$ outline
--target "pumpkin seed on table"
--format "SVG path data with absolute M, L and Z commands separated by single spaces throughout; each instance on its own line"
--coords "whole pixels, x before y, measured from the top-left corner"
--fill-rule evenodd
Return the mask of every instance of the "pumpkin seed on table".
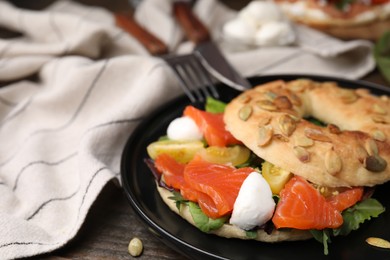
M 142 254 L 143 250 L 143 244 L 141 240 L 139 238 L 135 237 L 134 238 L 130 240 L 130 242 L 128 246 L 128 250 L 129 254 L 135 257 L 140 256 Z
M 366 242 L 371 245 L 377 247 L 388 249 L 390 249 L 390 242 L 384 239 L 376 237 L 370 237 L 366 239 Z

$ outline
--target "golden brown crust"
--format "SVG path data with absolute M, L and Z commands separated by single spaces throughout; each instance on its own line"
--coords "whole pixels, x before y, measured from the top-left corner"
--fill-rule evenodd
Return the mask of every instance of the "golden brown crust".
M 388 97 L 377 97 L 371 94 L 365 89 L 354 90 L 341 88 L 334 82 L 328 82 L 320 83 L 305 79 L 301 79 L 288 82 L 276 81 L 259 86 L 245 92 L 230 102 L 226 107 L 224 119 L 228 130 L 238 139 L 261 158 L 319 185 L 328 187 L 373 186 L 390 180 L 390 168 L 386 165 L 390 158 L 390 105 Z M 317 126 L 302 118 L 309 116 L 316 118 L 330 125 L 326 127 Z M 243 117 L 242 110 L 251 111 L 250 116 Z
M 281 8 L 286 15 L 292 20 L 298 23 L 307 25 L 323 31 L 334 36 L 345 39 L 354 39 L 359 38 L 364 39 L 375 40 L 379 38 L 384 32 L 388 30 L 390 23 L 390 2 L 374 5 L 368 5 L 358 2 L 353 3 L 343 10 L 339 10 L 333 3 L 324 4 L 317 0 L 309 0 L 305 1 L 297 0 L 274 0 Z
M 378 21 L 374 22 L 363 25 L 351 26 L 347 28 L 338 26 L 328 26 L 324 27 L 324 26 L 319 27 L 311 24 L 311 26 L 322 31 L 326 33 L 344 40 L 359 39 L 376 40 L 380 38 L 385 32 L 389 30 L 390 26 L 390 19 L 386 19 L 388 20 Z
M 246 235 L 246 231 L 243 230 L 235 226 L 229 224 L 225 224 L 220 228 L 209 233 L 222 237 L 229 238 L 236 238 L 245 240 L 252 239 L 263 242 L 269 242 L 269 243 L 285 241 L 291 241 L 304 240 L 312 238 L 310 232 L 302 230 L 274 230 L 271 234 L 267 234 L 263 229 L 258 229 L 256 238 L 250 238 Z M 176 207 L 176 202 L 168 197 L 173 196 L 172 192 L 168 191 L 168 190 L 157 185 L 158 192 L 163 200 L 168 206 L 172 210 L 186 220 L 191 224 L 195 226 L 195 224 L 187 206 L 181 203 L 180 210 Z

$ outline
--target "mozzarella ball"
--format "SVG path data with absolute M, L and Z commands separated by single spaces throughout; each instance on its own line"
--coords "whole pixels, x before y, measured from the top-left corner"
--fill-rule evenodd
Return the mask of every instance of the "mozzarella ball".
M 168 138 L 172 140 L 183 141 L 198 140 L 202 140 L 203 136 L 201 131 L 198 127 L 194 121 L 194 120 L 189 117 L 185 116 L 179 118 L 177 118 L 172 121 L 169 125 L 167 130 L 167 134 Z

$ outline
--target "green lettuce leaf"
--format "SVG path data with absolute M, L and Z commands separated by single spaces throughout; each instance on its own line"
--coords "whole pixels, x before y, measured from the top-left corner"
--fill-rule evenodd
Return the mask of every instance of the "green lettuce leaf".
M 176 203 L 176 207 L 180 212 L 180 205 L 184 203 L 184 204 L 188 202 L 188 200 L 184 199 L 180 193 L 181 192 L 173 191 L 173 196 L 168 197 L 168 199 L 174 200 Z
M 257 237 L 257 231 L 255 230 L 248 230 L 250 231 L 245 231 L 246 235 L 246 237 L 250 238 L 251 239 L 256 239 Z
M 223 102 L 215 99 L 211 97 L 207 97 L 206 103 L 205 106 L 205 111 L 212 113 L 223 113 L 225 109 L 226 105 L 227 104 Z
M 390 84 L 390 30 L 389 30 L 381 36 L 381 37 L 377 42 L 374 47 L 374 57 L 378 68 L 381 73 Z
M 386 210 L 376 199 L 370 198 L 358 203 L 352 207 L 343 211 L 342 215 L 344 220 L 343 224 L 340 228 L 332 230 L 335 236 L 340 235 L 347 235 L 353 230 L 357 230 L 361 224 L 367 220 L 369 220 L 373 217 L 377 217 Z
M 328 248 L 328 244 L 331 243 L 331 239 L 330 238 L 331 236 L 329 228 L 324 230 L 310 230 L 311 234 L 313 235 L 314 239 L 323 244 L 324 252 L 323 250 L 324 255 L 328 255 L 329 251 Z
M 342 235 L 344 236 L 349 234 L 353 230 L 357 230 L 364 221 L 369 220 L 373 217 L 377 217 L 386 210 L 377 200 L 372 198 L 367 199 L 358 203 L 352 207 L 347 209 L 342 213 L 343 219 L 343 224 L 339 229 L 310 230 L 311 234 L 313 235 L 314 239 L 323 244 L 324 248 L 324 254 L 328 256 L 328 244 L 331 243 L 331 235 L 335 236 Z
M 227 218 L 228 217 L 225 217 L 214 219 L 209 218 L 208 216 L 203 213 L 198 204 L 193 202 L 188 202 L 189 210 L 197 228 L 198 228 L 202 231 L 207 233 L 208 232 L 219 228 L 226 222 Z
M 340 10 L 345 10 L 346 7 L 350 4 L 356 1 L 357 0 L 338 0 L 340 1 L 336 1 L 335 6 L 336 4 L 336 7 Z

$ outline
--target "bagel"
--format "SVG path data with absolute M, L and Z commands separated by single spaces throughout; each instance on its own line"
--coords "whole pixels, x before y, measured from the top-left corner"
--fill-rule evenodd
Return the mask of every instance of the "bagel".
M 367 89 L 350 89 L 341 87 L 335 82 L 317 82 L 310 79 L 298 79 L 290 81 L 278 80 L 259 85 L 242 93 L 223 106 L 215 117 L 211 116 L 212 112 L 203 111 L 197 112 L 209 118 L 223 118 L 221 135 L 229 133 L 236 139 L 225 143 L 222 148 L 230 149 L 229 145 L 239 146 L 252 151 L 244 161 L 234 164 L 231 156 L 223 163 L 213 161 L 211 157 L 201 158 L 202 151 L 193 149 L 193 140 L 179 140 L 188 150 L 169 150 L 167 146 L 160 151 L 161 155 L 155 155 L 149 148 L 158 147 L 152 144 L 147 148 L 150 159 L 144 160 L 153 173 L 157 190 L 162 200 L 171 210 L 202 231 L 222 237 L 246 240 L 254 240 L 270 243 L 303 240 L 314 238 L 324 244 L 324 254 L 327 254 L 328 232 L 333 229 L 333 235 L 346 235 L 366 220 L 376 217 L 384 211 L 384 207 L 371 196 L 373 189 L 366 189 L 390 180 L 390 172 L 388 164 L 390 157 L 390 102 L 388 96 L 375 96 Z M 217 209 L 216 204 L 227 206 L 227 197 L 235 196 L 233 205 L 226 211 L 218 215 L 210 213 L 209 209 Z M 352 209 L 349 213 L 355 215 L 354 207 L 364 202 L 359 217 L 365 216 L 356 223 L 355 217 L 345 218 L 341 215 L 345 210 Z M 237 179 L 237 172 L 251 171 L 242 183 Z M 192 159 L 180 163 L 185 153 L 191 153 Z M 204 135 L 205 149 L 214 146 Z M 317 225 L 317 219 L 336 221 Z M 337 206 L 338 198 L 351 198 Z M 226 150 L 220 150 L 219 159 L 226 158 L 222 155 Z M 155 141 L 161 145 L 170 145 L 162 141 Z M 320 120 L 322 124 L 315 124 L 313 119 Z M 260 179 L 264 180 L 265 186 L 259 185 Z M 304 215 L 304 224 L 295 223 L 302 220 Z M 184 109 L 183 115 L 189 115 L 185 111 L 193 111 Z M 202 121 L 208 128 L 212 125 Z M 277 203 L 269 205 L 269 200 Z M 279 190 L 270 187 L 280 186 Z M 341 234 L 336 230 L 345 230 Z M 248 180 L 249 176 L 257 177 Z
M 284 13 L 293 21 L 313 27 L 340 38 L 348 39 L 359 38 L 373 40 L 377 39 L 390 27 L 390 1 L 386 0 L 373 1 L 360 0 L 348 1 L 348 2 L 337 0 L 330 1 L 318 0 L 274 0 L 275 3 L 279 5 Z
M 228 131 L 258 156 L 311 182 L 321 186 L 332 187 L 371 186 L 384 183 L 390 179 L 390 168 L 388 164 L 390 157 L 390 104 L 387 96 L 378 97 L 371 94 L 368 89 L 351 89 L 341 88 L 336 82 L 317 82 L 307 79 L 299 79 L 288 82 L 279 80 L 258 86 L 241 94 L 230 102 L 225 109 L 224 120 Z M 327 124 L 326 127 L 316 125 L 307 120 L 308 117 L 313 117 Z

